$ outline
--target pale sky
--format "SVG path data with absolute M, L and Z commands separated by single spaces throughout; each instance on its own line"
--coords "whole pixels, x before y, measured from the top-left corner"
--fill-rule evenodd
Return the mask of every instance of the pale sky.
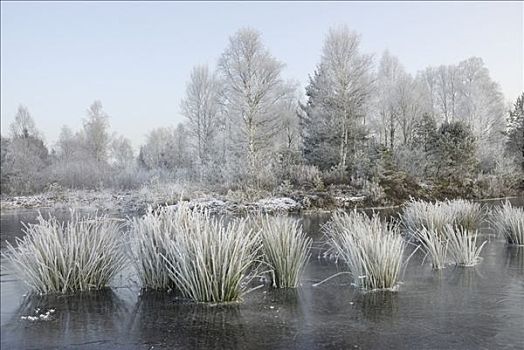
M 110 118 L 111 130 L 129 137 L 136 147 L 143 143 L 147 132 L 156 127 L 174 125 L 183 120 L 179 107 L 191 69 L 194 65 L 206 63 L 214 67 L 230 36 L 241 27 L 250 26 L 262 32 L 264 42 L 275 57 L 285 63 L 284 77 L 297 80 L 304 86 L 319 60 L 324 37 L 330 26 L 345 24 L 362 35 L 362 52 L 374 54 L 377 60 L 385 48 L 397 56 L 408 71 L 413 74 L 429 65 L 453 64 L 472 56 L 481 57 L 508 100 L 513 101 L 523 90 L 524 39 L 523 2 L 346 2 L 255 2 L 249 3 L 227 2 L 9 2 L 1 1 L 1 133 L 6 136 L 19 104 L 26 104 L 49 146 L 54 146 L 62 125 L 66 124 L 75 130 L 79 129 L 87 107 L 96 99 L 101 100 Z

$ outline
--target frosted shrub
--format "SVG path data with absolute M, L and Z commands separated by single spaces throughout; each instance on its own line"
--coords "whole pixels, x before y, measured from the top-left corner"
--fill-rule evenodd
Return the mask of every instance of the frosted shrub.
M 308 185 L 309 186 L 315 186 L 319 185 L 319 179 L 321 179 L 321 173 L 319 169 L 315 166 L 311 165 L 292 165 L 290 171 L 290 179 L 293 184 L 300 186 Z
M 297 220 L 284 216 L 271 216 L 265 215 L 257 219 L 262 241 L 262 252 L 264 262 L 271 268 L 273 285 L 278 288 L 298 288 L 300 277 L 309 258 L 309 250 L 311 246 L 311 239 L 306 236 Z
M 64 293 L 97 289 L 106 287 L 111 279 L 123 266 L 125 258 L 121 248 L 120 224 L 116 220 L 98 215 L 83 217 L 72 211 L 70 221 L 66 223 L 61 223 L 54 217 L 45 218 L 40 215 L 37 224 L 26 225 L 24 229 L 25 236 L 17 241 L 16 247 L 8 243 L 5 255 L 25 283 L 29 285 L 33 291 L 44 294 L 51 293 Z
M 513 207 L 508 201 L 503 205 L 496 208 L 493 212 L 491 219 L 492 225 L 497 233 L 502 233 L 504 236 L 508 244 L 515 245 L 524 245 L 524 208 Z
M 364 214 L 354 211 L 348 214 L 341 212 L 335 213 L 332 218 L 323 228 L 328 240 L 329 245 L 335 254 L 345 262 L 352 276 L 353 282 L 356 286 L 365 289 L 392 289 L 397 286 L 403 264 L 407 261 L 403 258 L 405 243 L 399 233 L 398 226 L 392 225 L 384 221 L 375 213 L 370 219 Z

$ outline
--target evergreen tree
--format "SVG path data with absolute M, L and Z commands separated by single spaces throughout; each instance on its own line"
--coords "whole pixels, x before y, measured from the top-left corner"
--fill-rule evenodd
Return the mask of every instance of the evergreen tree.
M 476 155 L 476 141 L 470 129 L 465 123 L 458 121 L 454 122 L 444 122 L 439 128 L 432 143 L 433 147 L 430 151 L 431 157 L 434 163 L 434 176 L 438 179 L 447 179 L 451 181 L 464 179 L 470 177 L 473 173 L 477 164 Z
M 520 166 L 524 172 L 524 93 L 522 93 L 517 99 L 514 105 L 514 109 L 510 112 L 508 120 L 508 125 L 506 149 L 507 154 L 515 157 L 517 162 Z

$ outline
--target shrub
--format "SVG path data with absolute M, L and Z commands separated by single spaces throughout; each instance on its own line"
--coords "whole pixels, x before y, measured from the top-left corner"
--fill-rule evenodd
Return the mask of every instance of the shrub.
M 306 236 L 297 220 L 284 216 L 270 216 L 266 215 L 258 218 L 258 226 L 261 234 L 263 259 L 272 271 L 272 277 L 273 285 L 278 288 L 294 288 L 298 287 L 300 277 L 302 273 L 310 255 L 309 250 L 311 246 L 311 239 Z
M 111 279 L 123 266 L 125 258 L 121 248 L 120 224 L 116 220 L 96 215 L 82 218 L 78 213 L 71 211 L 71 220 L 66 223 L 60 223 L 55 217 L 49 216 L 48 220 L 39 215 L 37 224 L 26 225 L 24 229 L 25 236 L 17 241 L 17 248 L 8 243 L 6 256 L 20 276 L 34 291 L 42 294 L 53 293 L 62 293 L 91 290 L 106 287 Z
M 382 221 L 376 213 L 370 218 L 364 214 L 354 211 L 348 214 L 341 212 L 335 213 L 332 218 L 323 228 L 328 240 L 328 244 L 334 252 L 345 261 L 352 276 L 353 282 L 356 286 L 365 289 L 392 289 L 396 287 L 399 279 L 402 265 L 406 262 L 403 258 L 405 243 L 399 233 L 398 226 Z
M 509 202 L 507 202 L 494 210 L 491 219 L 492 225 L 497 232 L 503 234 L 508 244 L 515 245 L 524 245 L 524 209 L 522 208 L 513 207 Z
M 289 174 L 289 178 L 292 184 L 296 186 L 304 186 L 315 187 L 319 185 L 319 181 L 321 181 L 321 172 L 316 166 L 299 164 L 300 165 L 294 165 L 290 167 Z

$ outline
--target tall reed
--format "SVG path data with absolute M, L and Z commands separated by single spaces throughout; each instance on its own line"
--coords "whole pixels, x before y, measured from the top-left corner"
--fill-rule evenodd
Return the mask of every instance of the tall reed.
M 513 245 L 524 245 L 524 208 L 514 207 L 508 201 L 494 210 L 490 221 L 497 233 L 502 233 L 504 236 L 508 244 Z
M 24 225 L 25 237 L 17 239 L 17 247 L 8 243 L 5 255 L 22 279 L 35 292 L 43 294 L 52 293 L 64 293 L 103 288 L 107 286 L 113 276 L 122 269 L 125 259 L 121 245 L 121 224 L 116 220 L 97 215 L 82 217 L 76 212 L 71 211 L 71 219 L 66 223 L 58 221 L 56 217 L 50 216 L 46 219 L 40 214 L 36 224 Z
M 286 216 L 270 216 L 266 214 L 257 220 L 262 242 L 262 259 L 268 265 L 272 272 L 272 277 L 273 285 L 278 288 L 296 288 L 299 284 L 300 277 L 308 260 L 310 255 L 311 239 L 307 237 L 298 221 Z
M 402 266 L 406 261 L 404 257 L 405 243 L 400 235 L 398 226 L 390 224 L 382 220 L 376 213 L 370 218 L 364 214 L 354 211 L 350 213 L 339 212 L 335 213 L 332 218 L 323 228 L 324 233 L 326 234 L 329 246 L 338 256 L 344 260 L 352 276 L 353 283 L 358 287 L 371 290 L 380 289 L 394 289 L 399 281 Z

